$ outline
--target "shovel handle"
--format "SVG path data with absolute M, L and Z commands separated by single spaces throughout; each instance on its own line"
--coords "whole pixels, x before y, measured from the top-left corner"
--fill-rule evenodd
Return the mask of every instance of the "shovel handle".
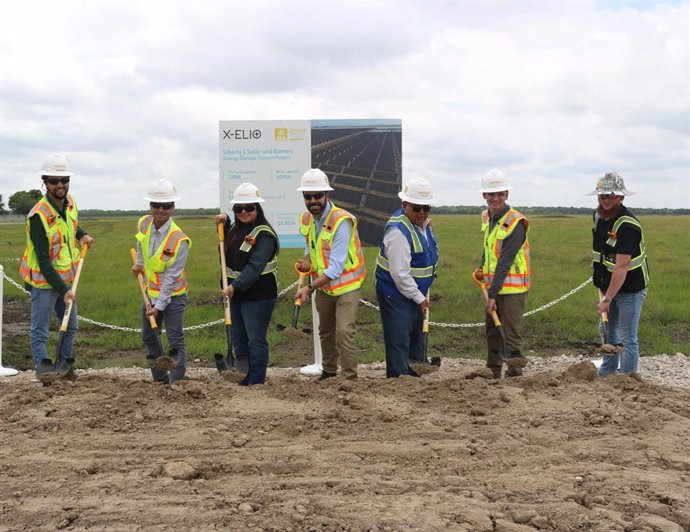
M 608 316 L 607 312 L 603 312 L 599 315 L 601 316 L 601 321 L 605 323 L 606 324 L 608 324 Z M 605 297 L 603 291 L 599 288 L 598 287 L 599 301 L 600 301 Z
M 489 298 L 486 286 L 488 285 L 481 280 L 476 277 L 475 272 L 472 272 L 471 277 L 475 284 L 481 288 L 482 292 L 485 300 L 487 303 Z M 498 315 L 496 311 L 492 310 L 490 314 L 496 326 L 501 328 L 502 324 Z
M 298 262 L 294 263 L 294 269 L 295 273 L 299 276 L 298 280 L 297 291 L 298 291 L 302 288 L 304 283 L 304 279 L 311 273 L 312 269 L 306 271 L 302 271 L 297 268 Z M 298 307 L 302 305 L 302 301 L 299 297 L 295 297 L 294 301 L 294 305 Z
M 225 254 L 224 243 L 224 223 L 219 223 L 217 226 L 217 231 L 219 239 L 219 251 L 221 267 L 221 280 L 223 291 L 224 317 L 226 326 L 230 326 L 232 324 L 230 308 L 230 300 L 225 294 L 225 290 L 228 286 L 227 279 L 227 271 Z
M 75 296 L 83 265 L 85 256 L 89 247 L 88 243 L 84 243 L 81 248 L 79 261 L 73 282 L 71 286 L 71 290 Z M 71 300 L 67 303 L 60 329 L 61 332 L 66 332 L 69 320 L 72 310 L 74 304 L 74 300 Z
M 423 318 L 422 331 L 425 335 L 429 333 L 429 316 L 430 312 L 429 311 L 429 307 L 424 308 Z M 430 297 L 430 290 L 426 293 L 426 298 L 429 299 Z
M 151 303 L 148 295 L 146 289 L 142 273 L 137 273 L 137 278 L 140 289 L 145 307 L 148 313 L 152 308 Z M 157 329 L 157 324 L 154 315 L 149 315 L 148 317 L 150 325 L 152 329 Z M 136 264 L 137 254 L 135 248 L 130 248 L 130 255 L 133 265 Z

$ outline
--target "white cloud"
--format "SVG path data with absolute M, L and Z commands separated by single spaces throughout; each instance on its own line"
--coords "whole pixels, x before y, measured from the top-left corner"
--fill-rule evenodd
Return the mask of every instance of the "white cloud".
M 428 176 L 450 204 L 480 204 L 477 188 L 482 174 L 491 167 L 500 167 L 515 181 L 514 204 L 585 206 L 593 204 L 587 194 L 600 174 L 615 169 L 638 194 L 627 203 L 634 206 L 689 207 L 690 55 L 687 31 L 690 2 L 509 2 L 378 1 L 374 2 L 171 2 L 6 2 L 0 22 L 0 192 L 5 200 L 15 191 L 38 187 L 36 172 L 45 153 L 66 152 L 85 181 L 75 180 L 73 190 L 82 208 L 102 207 L 102 189 L 108 190 L 112 208 L 141 208 L 143 191 L 151 180 L 162 175 L 175 180 L 184 196 L 183 207 L 218 205 L 218 120 L 402 117 L 404 174 Z

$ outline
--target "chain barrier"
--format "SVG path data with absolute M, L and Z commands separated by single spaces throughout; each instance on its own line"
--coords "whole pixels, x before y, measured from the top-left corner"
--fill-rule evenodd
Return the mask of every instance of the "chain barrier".
M 593 281 L 591 277 L 578 286 L 557 299 L 545 304 L 540 307 L 527 312 L 522 316 L 526 317 L 535 314 L 551 307 L 573 295 Z M 104 328 L 129 332 L 142 332 L 142 329 L 113 325 L 100 322 L 78 315 L 78 319 L 84 322 Z M 430 321 L 430 325 L 443 328 L 466 328 L 483 327 L 486 323 L 467 323 L 463 324 L 447 323 L 442 323 Z M 183 330 L 187 331 L 205 328 L 224 323 L 223 318 L 202 324 L 185 327 Z M 9 283 L 28 295 L 29 293 L 26 289 L 3 272 L 3 276 Z M 360 298 L 360 303 L 367 307 L 378 311 L 379 307 L 369 301 Z M 297 285 L 298 281 L 296 281 L 278 293 L 278 297 L 281 297 Z

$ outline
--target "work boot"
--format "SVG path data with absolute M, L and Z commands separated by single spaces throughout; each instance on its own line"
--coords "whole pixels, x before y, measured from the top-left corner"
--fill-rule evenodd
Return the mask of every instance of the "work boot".
M 508 357 L 504 359 L 504 363 L 510 368 L 523 368 L 528 365 L 529 362 L 527 358 L 523 356 L 519 350 L 515 350 L 510 353 Z
M 323 371 L 318 379 L 318 382 L 320 382 L 330 378 L 336 377 L 338 375 L 335 373 L 331 373 Z
M 242 356 L 235 356 L 234 365 L 234 369 L 240 372 L 245 374 L 249 372 L 248 358 L 246 355 Z
M 492 374 L 492 378 L 495 379 L 501 379 L 502 373 L 502 367 L 499 367 L 491 366 L 487 368 L 490 369 Z
M 59 378 L 67 379 L 68 380 L 73 381 L 77 379 L 77 378 L 73 365 L 74 367 L 75 358 L 67 358 L 61 360 L 56 366 L 56 370 Z
M 169 352 L 169 355 L 174 365 L 176 368 L 179 364 L 181 359 L 181 355 L 179 353 L 177 348 L 171 348 Z
M 228 362 L 227 358 L 223 356 L 223 355 L 219 353 L 215 353 L 214 358 L 217 370 L 220 374 L 231 369 L 231 365 Z
M 36 376 L 39 381 L 45 385 L 51 384 L 58 376 L 56 365 L 53 364 L 51 359 L 44 358 L 36 369 Z

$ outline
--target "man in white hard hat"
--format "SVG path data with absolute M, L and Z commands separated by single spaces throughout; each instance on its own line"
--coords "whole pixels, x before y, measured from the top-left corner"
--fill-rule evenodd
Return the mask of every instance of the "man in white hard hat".
M 78 224 L 78 213 L 75 199 L 69 194 L 70 180 L 73 175 L 69 161 L 61 154 L 52 154 L 46 158 L 40 173 L 46 193 L 33 207 L 27 216 L 26 225 L 27 242 L 20 269 L 20 274 L 31 297 L 31 326 L 29 336 L 32 356 L 39 380 L 46 383 L 53 378 L 58 377 L 71 379 L 75 378 L 74 370 L 73 345 L 77 327 L 77 316 L 76 297 L 71 288 L 75 277 L 80 254 L 76 244 L 89 246 L 93 240 Z M 52 364 L 47 352 L 51 315 L 54 309 L 60 323 L 70 301 L 74 303 L 56 364 Z
M 488 284 L 488 299 L 485 306 L 486 315 L 487 365 L 492 371 L 495 378 L 500 378 L 503 364 L 507 364 L 506 377 L 520 376 L 528 361 L 522 354 L 522 339 L 520 332 L 526 301 L 531 280 L 530 257 L 530 250 L 528 238 L 529 223 L 526 217 L 506 203 L 511 189 L 505 174 L 501 170 L 492 169 L 484 175 L 480 191 L 489 208 L 482 213 L 483 252 L 480 264 L 474 275 Z M 507 353 L 503 353 L 502 342 L 499 331 L 491 316 L 491 311 L 496 311 L 502 324 L 507 344 Z
M 175 201 L 180 199 L 175 186 L 168 179 L 157 179 L 151 185 L 144 199 L 149 200 L 150 214 L 138 219 L 136 238 L 137 258 L 132 270 L 136 276 L 141 272 L 146 280 L 147 293 L 151 301 L 151 311 L 142 306 L 142 336 L 148 351 L 147 360 L 155 382 L 173 383 L 184 378 L 186 370 L 186 347 L 183 328 L 188 287 L 186 269 L 191 240 L 173 220 Z M 159 351 L 160 341 L 155 337 L 164 322 L 170 348 L 170 357 Z M 153 315 L 158 325 L 158 330 L 152 329 L 148 317 Z
M 297 268 L 304 272 L 311 271 L 311 282 L 297 292 L 296 296 L 305 303 L 313 293 L 319 318 L 319 332 L 322 351 L 322 372 L 320 381 L 336 376 L 339 358 L 343 376 L 348 379 L 357 379 L 357 347 L 354 339 L 356 318 L 362 284 L 366 276 L 365 261 L 357 230 L 357 219 L 349 212 L 336 206 L 330 199 L 331 188 L 326 174 L 319 169 L 310 169 L 302 176 L 301 185 L 297 190 L 301 192 L 307 209 L 300 215 L 300 231 L 306 240 L 305 257 L 297 262 Z
M 642 227 L 638 219 L 623 204 L 624 197 L 633 194 L 626 188 L 622 177 L 612 171 L 599 178 L 595 190 L 589 194 L 598 196 L 598 207 L 594 214 L 593 249 L 593 282 L 603 295 L 598 304 L 598 312 L 608 314 L 608 338 L 604 339 L 606 344 L 622 344 L 622 353 L 607 353 L 599 370 L 600 376 L 606 376 L 617 372 L 635 374 L 639 373 L 639 360 L 638 325 L 649 282 L 649 273 Z
M 435 201 L 431 185 L 427 179 L 412 178 L 398 195 L 402 201 L 402 206 L 391 217 L 385 226 L 376 266 L 376 289 L 384 335 L 386 366 L 386 376 L 391 379 L 404 375 L 419 376 L 410 366 L 410 361 L 418 363 L 425 362 L 424 345 L 422 329 L 424 313 L 429 307 L 428 292 L 436 276 L 439 257 L 438 245 L 429 218 L 430 207 Z

